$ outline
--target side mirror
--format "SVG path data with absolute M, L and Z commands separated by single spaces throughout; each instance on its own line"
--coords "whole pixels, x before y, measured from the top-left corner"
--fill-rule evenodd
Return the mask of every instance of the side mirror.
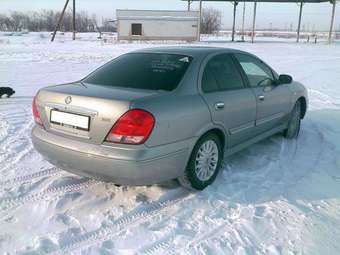
M 292 83 L 293 79 L 290 75 L 285 74 L 281 74 L 280 76 L 279 74 L 279 83 L 282 84 L 288 84 Z

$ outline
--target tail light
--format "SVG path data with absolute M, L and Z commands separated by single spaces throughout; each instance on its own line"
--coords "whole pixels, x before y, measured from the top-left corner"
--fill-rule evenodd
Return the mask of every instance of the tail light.
M 40 114 L 37 108 L 36 101 L 36 95 L 33 99 L 32 106 L 32 111 L 34 119 L 36 123 L 42 126 L 42 122 L 40 116 Z
M 147 140 L 151 133 L 155 124 L 155 120 L 152 114 L 146 111 L 139 109 L 134 109 L 127 112 L 119 118 L 110 131 L 106 138 L 106 141 L 115 143 L 130 144 L 142 144 Z

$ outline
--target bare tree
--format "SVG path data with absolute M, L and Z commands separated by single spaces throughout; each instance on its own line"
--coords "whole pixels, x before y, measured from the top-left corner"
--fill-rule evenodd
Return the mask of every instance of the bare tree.
M 38 12 L 12 12 L 8 15 L 4 14 L 0 14 L 0 31 L 19 31 L 25 29 L 29 31 L 53 31 L 57 23 L 60 16 L 60 12 L 56 12 L 52 10 L 42 10 Z M 96 16 L 94 15 L 89 16 L 87 12 L 82 11 L 76 14 L 77 30 L 80 32 L 91 32 L 95 30 L 96 24 Z M 72 15 L 71 10 L 65 13 L 61 28 L 62 31 L 72 31 Z
M 217 9 L 210 7 L 208 8 L 204 8 L 202 14 L 201 33 L 204 34 L 211 34 L 220 30 L 221 26 L 221 11 L 220 11 Z
M 25 24 L 26 22 L 27 24 L 27 15 L 24 14 L 20 12 L 15 11 L 13 12 L 12 12 L 10 16 L 12 21 L 13 30 L 16 31 L 18 31 L 24 28 Z
M 11 27 L 11 20 L 5 15 L 4 14 L 0 14 L 0 29 L 1 31 L 5 31 L 8 30 L 8 27 Z

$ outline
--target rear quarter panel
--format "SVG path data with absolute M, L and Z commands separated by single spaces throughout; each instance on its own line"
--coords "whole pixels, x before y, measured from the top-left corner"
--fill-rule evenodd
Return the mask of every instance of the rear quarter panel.
M 144 101 L 139 101 L 132 104 L 130 108 L 141 108 L 146 110 L 153 114 L 156 120 L 152 134 L 146 142 L 145 145 L 151 147 L 156 146 L 188 140 L 194 137 L 199 137 L 211 124 L 211 118 L 209 110 L 203 100 L 198 94 L 184 95 L 180 95 L 176 93 L 168 93 L 161 96 L 150 98 Z

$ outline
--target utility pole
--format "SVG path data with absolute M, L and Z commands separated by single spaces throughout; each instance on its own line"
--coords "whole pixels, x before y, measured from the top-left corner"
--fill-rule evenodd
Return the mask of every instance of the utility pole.
M 244 41 L 244 36 L 245 30 L 244 32 L 245 18 L 245 8 L 246 4 L 244 0 L 243 5 L 243 9 L 242 24 L 242 33 L 241 40 Z
M 197 40 L 200 41 L 201 34 L 201 30 L 202 16 L 202 0 L 200 0 L 199 3 L 199 19 L 198 32 L 198 36 Z
M 76 7 L 75 0 L 73 0 L 73 40 L 75 40 L 76 36 Z
M 252 33 L 251 40 L 252 44 L 254 42 L 255 30 L 256 14 L 257 5 L 257 1 L 255 0 L 254 5 L 253 18 Z
M 69 0 L 66 0 L 65 4 L 60 16 L 57 24 L 53 33 L 51 40 L 51 42 L 53 42 L 55 38 L 57 32 L 60 28 L 65 12 L 67 7 L 69 3 Z M 75 40 L 76 36 L 76 7 L 75 0 L 73 0 L 73 16 L 72 20 L 73 40 Z
M 298 22 L 297 37 L 296 42 L 299 42 L 300 34 L 301 20 L 302 16 L 303 2 L 302 0 L 300 3 L 299 19 Z
M 336 0 L 333 0 L 331 1 L 333 6 L 332 11 L 331 21 L 329 33 L 328 38 L 328 43 L 331 43 L 332 38 L 332 34 L 334 22 L 335 13 L 336 5 Z
M 234 42 L 235 36 L 235 25 L 236 13 L 236 9 L 238 2 L 236 1 L 234 1 L 233 17 L 232 33 L 232 42 Z
M 69 2 L 69 0 L 66 0 L 66 2 L 63 9 L 58 21 L 58 22 L 55 28 L 54 32 L 52 36 L 51 42 L 53 42 L 55 38 L 55 36 L 60 27 L 62 21 L 64 16 L 64 14 Z

